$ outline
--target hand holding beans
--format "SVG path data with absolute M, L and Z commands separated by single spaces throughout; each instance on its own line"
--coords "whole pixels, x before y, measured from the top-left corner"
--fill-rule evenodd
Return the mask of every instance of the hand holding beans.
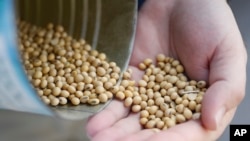
M 138 141 L 160 141 L 165 140 L 174 141 L 178 140 L 193 141 L 208 141 L 217 140 L 230 122 L 234 115 L 238 105 L 244 97 L 246 80 L 246 61 L 247 56 L 241 36 L 232 13 L 226 2 L 222 0 L 206 0 L 202 1 L 196 0 L 191 0 L 187 1 L 181 0 L 161 0 L 157 1 L 151 0 L 147 0 L 140 11 L 133 54 L 131 59 L 130 66 L 133 69 L 132 78 L 137 80 L 144 79 L 140 82 L 142 86 L 145 86 L 144 80 L 151 82 L 146 85 L 152 90 L 148 90 L 144 88 L 137 90 L 141 93 L 144 92 L 149 93 L 141 95 L 140 109 L 136 103 L 134 109 L 136 112 L 149 105 L 155 108 L 155 100 L 151 99 L 145 102 L 148 97 L 157 97 L 163 93 L 172 92 L 172 95 L 164 97 L 164 101 L 169 101 L 169 106 L 177 106 L 174 112 L 173 108 L 169 108 L 165 114 L 170 115 L 174 113 L 176 119 L 181 122 L 190 117 L 190 109 L 201 110 L 201 118 L 196 120 L 190 120 L 181 124 L 176 125 L 176 122 L 170 118 L 158 119 L 163 114 L 157 108 L 143 109 L 141 114 L 136 114 L 125 107 L 123 102 L 114 100 L 105 110 L 94 116 L 89 121 L 87 127 L 88 133 L 93 141 L 129 141 L 133 140 Z M 179 71 L 185 68 L 185 73 L 188 77 L 189 83 L 198 87 L 204 86 L 205 81 L 209 88 L 201 95 L 191 95 L 185 91 L 197 91 L 191 87 L 187 87 L 180 93 L 184 94 L 180 97 L 173 92 L 175 90 L 171 84 L 163 82 L 160 86 L 169 87 L 168 91 L 162 90 L 152 94 L 153 90 L 159 89 L 159 86 L 154 84 L 161 81 L 161 74 L 157 76 L 157 82 L 155 76 L 144 76 L 144 71 L 138 70 L 138 64 L 141 69 L 145 69 L 147 65 L 157 62 L 155 58 L 159 53 L 174 58 L 180 62 L 184 67 L 178 67 Z M 185 84 L 181 81 L 188 79 L 183 76 L 179 76 L 177 82 L 174 77 L 167 79 L 172 82 L 176 81 L 175 86 L 184 88 Z M 144 127 L 157 127 L 164 128 L 165 124 L 172 128 L 158 132 L 160 130 L 154 129 L 144 129 Z M 177 73 L 176 69 L 165 67 L 166 71 L 173 75 Z M 128 97 L 126 106 L 133 104 L 133 99 Z M 191 118 L 200 117 L 195 112 Z M 148 69 L 145 73 L 149 74 L 153 72 Z M 149 110 L 156 115 L 149 115 Z M 186 117 L 179 113 L 178 112 L 186 113 Z M 125 95 L 120 97 L 125 100 Z M 158 66 L 164 66 L 161 62 Z M 155 69 L 155 73 L 160 69 Z M 201 101 L 201 105 L 196 105 Z M 205 80 L 198 83 L 199 80 Z M 147 58 L 153 60 L 145 60 Z M 197 80 L 196 82 L 189 80 Z M 173 98 L 175 101 L 171 102 Z
M 31 39 L 44 40 L 48 37 L 40 37 L 40 32 L 47 33 L 51 31 L 59 32 L 56 30 L 60 28 L 60 32 L 64 32 L 63 27 L 50 24 L 45 28 L 37 27 L 24 22 L 19 22 L 19 35 L 20 49 L 26 71 L 39 95 L 45 103 L 54 106 L 70 104 L 76 106 L 80 104 L 98 105 L 100 103 L 104 103 L 114 96 L 119 100 L 124 101 L 124 106 L 130 108 L 133 113 L 140 113 L 140 118 L 138 121 L 145 129 L 153 129 L 156 131 L 168 129 L 180 123 L 193 119 L 199 119 L 201 110 L 201 104 L 202 98 L 206 90 L 206 81 L 197 81 L 193 80 L 189 81 L 185 75 L 184 68 L 179 61 L 171 57 L 167 57 L 163 54 L 156 55 L 156 64 L 153 64 L 153 60 L 147 58 L 142 62 L 138 64 L 138 68 L 145 72 L 138 84 L 132 78 L 132 70 L 130 69 L 123 73 L 121 84 L 116 84 L 121 74 L 120 69 L 114 62 L 107 62 L 106 55 L 97 51 L 86 48 L 87 44 L 81 44 L 81 41 L 73 40 L 66 41 L 70 36 L 61 37 L 61 33 L 53 35 L 47 42 L 39 41 L 39 43 Z M 66 42 L 68 46 L 58 44 L 58 39 L 62 42 Z M 44 48 L 51 45 L 54 45 L 49 48 Z M 39 56 L 40 60 L 35 58 Z M 61 60 L 62 56 L 65 59 Z M 25 37 L 22 36 L 24 33 Z M 57 35 L 58 37 L 53 37 Z

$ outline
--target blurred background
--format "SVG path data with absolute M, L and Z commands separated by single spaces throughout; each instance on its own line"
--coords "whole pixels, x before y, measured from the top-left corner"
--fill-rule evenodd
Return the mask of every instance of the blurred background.
M 250 63 L 249 65 L 250 58 L 249 60 L 250 50 L 249 46 L 250 44 L 250 14 L 249 16 L 250 10 L 250 1 L 248 0 L 229 0 L 229 3 L 235 16 L 237 22 L 244 40 L 247 49 L 248 55 L 248 60 L 247 69 L 248 73 L 247 76 L 246 95 L 244 99 L 240 105 L 239 106 L 235 115 L 235 116 L 232 121 L 231 124 L 250 124 L 250 114 L 249 110 L 250 106 L 250 94 L 249 96 L 250 91 L 250 87 L 248 87 L 250 82 L 249 80 L 250 78 L 250 73 L 249 75 L 250 67 Z M 229 141 L 229 127 L 227 127 L 227 128 L 218 141 Z

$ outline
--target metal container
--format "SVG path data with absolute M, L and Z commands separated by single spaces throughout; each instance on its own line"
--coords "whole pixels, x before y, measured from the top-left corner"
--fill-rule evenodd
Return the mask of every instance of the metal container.
M 68 106 L 52 108 L 48 107 L 40 100 L 38 96 L 32 88 L 25 74 L 22 66 L 20 62 L 15 40 L 15 18 L 27 21 L 38 26 L 44 26 L 50 22 L 63 25 L 68 33 L 75 38 L 84 38 L 94 49 L 106 53 L 109 59 L 116 62 L 122 70 L 126 69 L 129 61 L 133 46 L 137 14 L 137 1 L 131 0 L 15 0 L 2 0 L 0 3 L 0 18 L 5 21 L 0 24 L 0 53 L 0 95 L 1 93 L 0 102 L 0 140 L 19 140 L 23 141 L 30 140 L 34 141 L 47 140 L 45 141 L 88 140 L 84 134 L 84 126 L 86 122 L 86 118 L 99 111 L 106 106 L 102 105 L 92 107 L 86 106 Z

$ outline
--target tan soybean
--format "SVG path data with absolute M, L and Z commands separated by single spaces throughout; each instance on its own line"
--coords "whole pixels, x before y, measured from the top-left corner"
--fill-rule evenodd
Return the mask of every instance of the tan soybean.
M 66 33 L 63 26 L 50 23 L 45 27 L 39 27 L 21 20 L 18 25 L 18 33 L 20 54 L 21 54 L 27 74 L 36 90 L 38 94 L 46 104 L 49 104 L 56 107 L 59 103 L 63 105 L 70 103 L 77 106 L 81 103 L 87 103 L 91 105 L 95 105 L 106 102 L 113 97 L 113 93 L 110 90 L 118 81 L 120 74 L 120 69 L 115 62 L 109 62 L 105 54 L 95 50 L 91 50 L 91 46 L 83 39 L 77 40 Z M 93 92 L 99 96 L 91 95 L 86 95 L 85 91 L 89 91 Z M 129 78 L 130 73 L 125 75 Z M 98 100 L 89 98 L 94 98 L 98 98 Z M 112 75 L 108 72 L 112 72 Z M 100 84 L 106 84 L 101 86 Z M 53 98 L 48 98 L 53 96 Z
M 77 40 L 66 33 L 63 26 L 50 23 L 45 28 L 32 25 L 26 22 L 21 21 L 18 25 L 19 32 L 19 47 L 22 58 L 23 64 L 26 70 L 27 75 L 41 99 L 45 103 L 52 106 L 58 106 L 68 104 L 74 105 L 85 104 L 93 106 L 109 101 L 113 97 L 124 102 L 124 106 L 128 108 L 135 113 L 140 113 L 140 118 L 138 122 L 145 128 L 152 129 L 156 131 L 168 129 L 176 125 L 192 119 L 199 119 L 201 114 L 202 100 L 207 88 L 207 81 L 199 80 L 191 80 L 186 76 L 184 67 L 179 60 L 167 56 L 163 54 L 156 55 L 155 59 L 147 58 L 138 64 L 138 68 L 144 72 L 141 79 L 137 82 L 132 79 L 132 69 L 128 69 L 124 72 L 119 68 L 115 62 L 110 62 L 106 54 L 92 49 L 90 45 L 83 39 Z M 121 75 L 121 81 L 119 81 Z

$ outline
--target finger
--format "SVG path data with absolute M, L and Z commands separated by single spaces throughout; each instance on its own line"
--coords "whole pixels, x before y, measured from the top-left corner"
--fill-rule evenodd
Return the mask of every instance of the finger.
M 116 122 L 122 118 L 126 117 L 128 115 L 129 111 L 129 109 L 125 107 L 124 108 L 123 102 L 121 102 L 117 100 L 112 100 L 112 101 L 104 110 L 99 113 L 98 113 L 90 118 L 86 126 L 87 131 L 87 135 L 88 133 L 89 137 L 93 137 L 96 134 L 104 129 L 109 127 L 113 125 Z
M 133 114 L 135 113 L 131 114 L 127 117 L 125 118 L 120 120 L 111 127 L 104 130 L 95 135 L 91 140 L 94 141 L 116 141 L 121 139 L 125 137 L 125 136 L 129 136 L 131 134 L 140 130 L 141 130 L 141 126 L 138 121 L 139 119 L 139 114 Z
M 214 84 L 209 88 L 204 96 L 202 104 L 202 117 L 203 125 L 207 128 L 213 130 L 217 129 L 222 121 L 224 115 L 230 110 L 237 107 L 240 102 L 242 98 L 243 93 L 239 93 L 234 90 L 230 87 L 225 84 L 227 82 L 216 82 L 218 83 Z
M 168 21 L 169 23 L 169 15 L 171 10 L 173 6 L 173 2 L 166 2 L 166 0 L 158 0 L 157 4 L 153 1 L 145 1 L 145 3 L 141 9 L 140 8 L 137 24 L 135 39 L 134 48 L 132 54 L 130 63 L 133 65 L 136 65 L 141 62 L 146 58 L 150 58 L 151 56 L 152 60 L 157 54 L 162 53 L 166 54 L 168 53 L 169 41 L 169 36 L 166 31 L 169 31 Z
M 243 98 L 245 94 L 246 74 L 246 53 L 245 49 L 243 45 L 239 40 L 235 40 L 234 43 L 228 41 L 222 44 L 222 47 L 218 48 L 211 62 L 210 69 L 210 74 L 209 81 L 210 85 L 204 97 L 202 104 L 202 120 L 204 125 L 209 129 L 216 129 L 219 125 L 224 114 L 231 109 L 237 107 Z M 230 39 L 235 39 L 236 38 L 230 37 Z M 237 46 L 236 50 L 232 45 L 233 46 Z
M 117 101 L 118 100 L 113 100 L 104 110 L 99 113 L 95 115 L 90 118 L 86 127 L 87 131 L 87 134 L 91 137 L 95 135 L 98 132 L 104 129 L 109 127 L 115 123 L 115 122 L 124 117 L 126 117 L 129 112 L 129 108 L 124 107 L 123 102 Z M 129 67 L 133 70 L 132 76 L 133 80 L 139 80 L 142 78 L 143 72 L 136 67 L 132 66 Z M 99 126 L 94 126 L 97 125 Z M 106 120 L 107 119 L 109 120 Z
M 193 120 L 180 124 L 165 131 L 164 131 L 154 134 L 145 141 L 153 141 L 151 140 L 158 141 L 165 141 L 166 139 L 169 141 L 180 141 L 184 140 L 189 141 L 206 141 L 217 140 L 219 137 L 223 132 L 226 127 L 230 122 L 231 121 L 235 111 L 235 109 L 233 109 L 230 111 L 224 116 L 223 121 L 220 127 L 216 130 L 209 130 L 205 128 L 202 126 L 200 121 L 198 120 Z

